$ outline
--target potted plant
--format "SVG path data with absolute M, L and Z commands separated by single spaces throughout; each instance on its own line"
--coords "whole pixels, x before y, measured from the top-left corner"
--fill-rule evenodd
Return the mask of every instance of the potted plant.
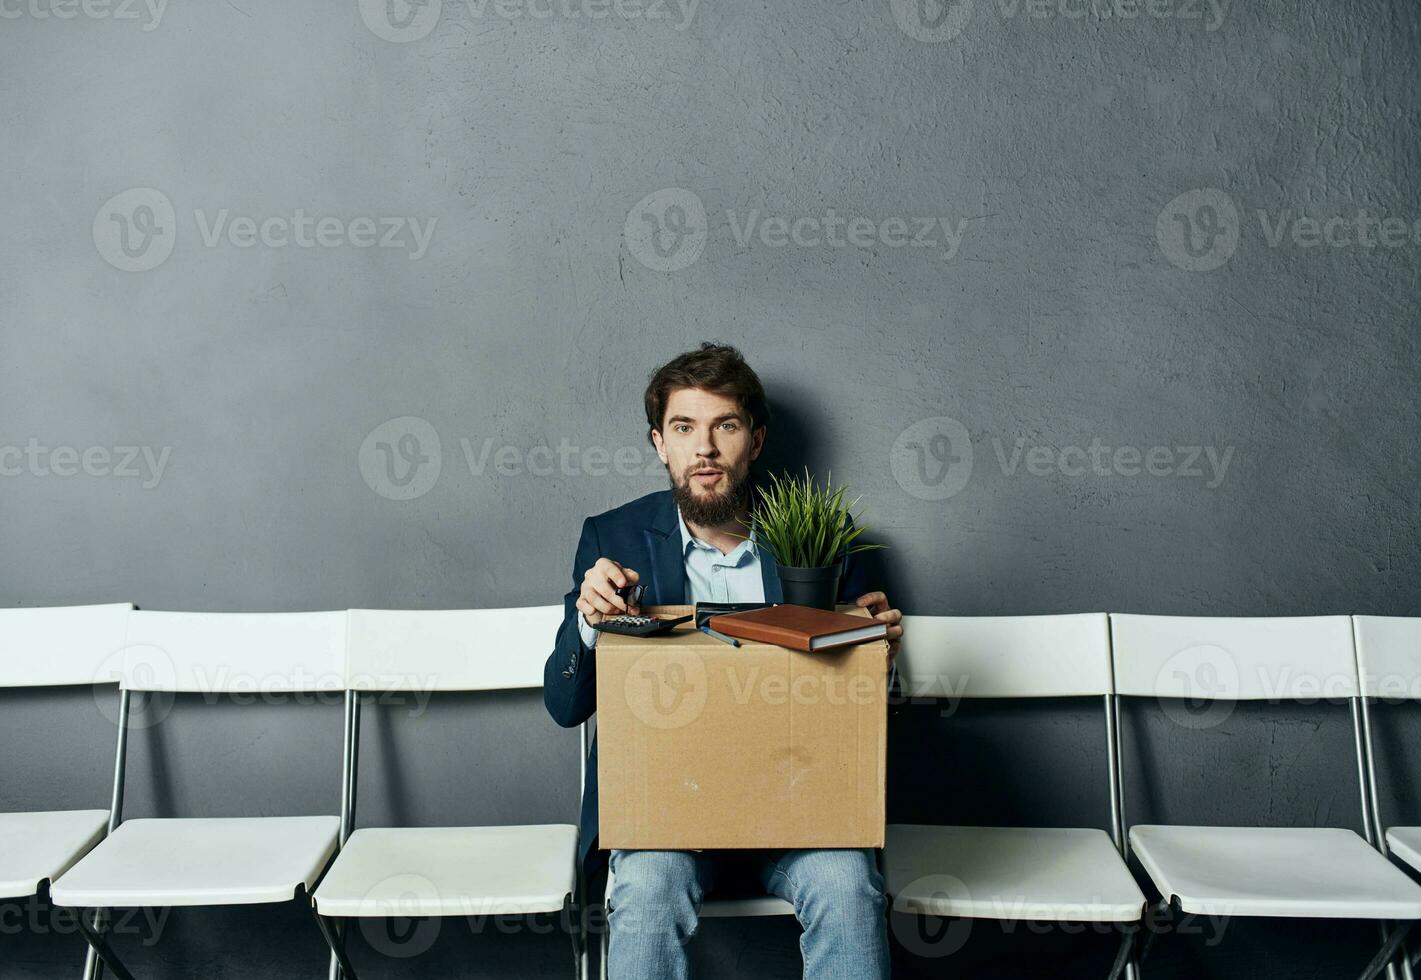
M 830 481 L 821 486 L 806 469 L 803 477 L 771 475 L 769 485 L 761 488 L 748 524 L 758 544 L 766 548 L 776 560 L 784 602 L 830 610 L 834 610 L 843 558 L 852 554 L 885 546 L 856 541 L 866 529 L 851 513 L 859 498 L 845 502 L 846 487 L 834 488 Z

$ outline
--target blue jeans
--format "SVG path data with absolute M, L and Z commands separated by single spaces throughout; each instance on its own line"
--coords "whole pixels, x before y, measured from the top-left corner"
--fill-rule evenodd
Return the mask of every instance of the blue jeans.
M 687 980 L 689 973 L 686 944 L 696 930 L 702 899 L 721 875 L 727 858 L 746 855 L 763 889 L 791 903 L 803 930 L 800 942 L 806 980 L 888 980 L 889 961 L 883 881 L 871 850 L 815 849 L 779 851 L 715 852 L 612 850 L 609 864 L 615 879 L 608 905 L 609 943 L 608 980 Z

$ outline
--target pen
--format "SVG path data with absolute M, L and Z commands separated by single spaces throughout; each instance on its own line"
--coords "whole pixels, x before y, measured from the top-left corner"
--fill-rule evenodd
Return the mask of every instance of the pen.
M 698 627 L 703 633 L 737 648 L 741 645 L 739 640 L 717 631 L 705 625 Z

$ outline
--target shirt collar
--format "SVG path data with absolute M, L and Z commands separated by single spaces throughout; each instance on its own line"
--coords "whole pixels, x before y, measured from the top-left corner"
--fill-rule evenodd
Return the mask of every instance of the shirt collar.
M 693 547 L 699 547 L 713 551 L 720 555 L 719 549 L 694 537 L 681 514 L 679 506 L 675 509 L 682 542 L 682 554 L 684 555 Z M 752 527 L 748 539 L 739 547 L 746 547 L 752 555 L 758 555 L 755 539 L 755 532 Z

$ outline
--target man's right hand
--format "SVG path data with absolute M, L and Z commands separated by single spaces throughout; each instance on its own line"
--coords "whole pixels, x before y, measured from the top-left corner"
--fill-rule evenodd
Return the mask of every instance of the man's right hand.
M 634 615 L 639 614 L 639 606 L 630 606 L 616 593 L 616 589 L 637 584 L 640 576 L 634 569 L 624 567 L 614 560 L 602 557 L 585 573 L 576 605 L 589 625 L 600 622 L 605 617 L 626 613 Z

